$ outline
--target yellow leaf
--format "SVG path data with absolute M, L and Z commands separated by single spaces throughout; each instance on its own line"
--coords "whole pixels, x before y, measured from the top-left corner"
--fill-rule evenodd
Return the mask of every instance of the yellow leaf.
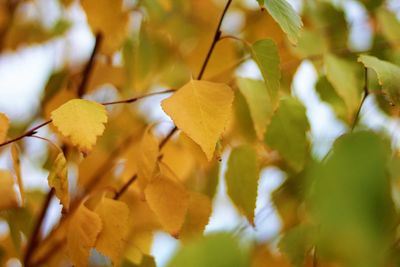
M 104 106 L 93 101 L 78 99 L 73 99 L 62 105 L 51 113 L 51 118 L 54 124 L 64 137 L 68 138 L 72 143 L 85 153 L 90 151 L 96 142 L 97 136 L 101 135 L 105 129 L 104 125 L 107 121 L 106 111 Z
M 148 184 L 145 191 L 146 200 L 150 208 L 156 215 L 156 216 L 166 231 L 172 235 L 177 236 L 184 222 L 189 203 L 189 194 L 184 187 L 180 183 L 162 175 L 160 175 Z
M 0 113 L 0 143 L 3 143 L 6 139 L 9 126 L 9 120 L 7 116 L 3 113 Z
M 59 199 L 61 203 L 67 211 L 69 208 L 69 204 L 70 200 L 68 187 L 67 164 L 66 160 L 63 153 L 59 153 L 56 158 L 53 164 L 48 177 L 48 181 L 49 187 L 54 188 L 55 194 Z
M 88 21 L 94 33 L 102 32 L 104 40 L 102 47 L 103 52 L 107 54 L 111 54 L 120 47 L 126 36 L 129 19 L 129 13 L 123 10 L 123 0 L 82 0 L 81 4 L 86 13 Z
M 21 197 L 21 202 L 24 203 L 24 189 L 22 177 L 21 173 L 20 160 L 20 154 L 17 146 L 14 142 L 11 147 L 11 152 L 13 165 L 17 179 L 19 189 Z
M 67 88 L 62 88 L 45 103 L 43 111 L 43 114 L 46 119 L 50 119 L 51 117 L 51 112 L 59 107 L 63 104 L 72 99 L 76 98 L 76 92 Z
M 88 265 L 88 260 L 90 249 L 94 247 L 97 237 L 102 229 L 102 222 L 99 216 L 94 212 L 85 207 L 82 203 L 69 222 L 67 238 L 67 252 L 70 259 L 75 267 L 84 267 Z
M 142 192 L 147 184 L 153 177 L 157 162 L 159 153 L 159 143 L 157 139 L 151 132 L 151 128 L 148 128 L 144 133 L 140 145 L 140 156 L 138 162 L 138 183 Z
M 231 88 L 225 84 L 203 81 L 191 80 L 173 95 L 162 102 L 162 108 L 172 119 L 176 125 L 200 146 L 206 155 L 208 160 L 212 159 L 216 144 L 227 124 L 231 114 L 231 108 L 233 100 L 233 92 Z
M 97 250 L 106 256 L 110 258 L 115 266 L 119 266 L 120 259 L 122 255 L 125 245 L 128 232 L 129 215 L 129 211 L 128 207 L 125 203 L 107 198 L 103 198 L 99 204 L 94 211 L 98 214 L 102 221 L 102 230 L 99 235 L 95 246 Z
M 5 170 L 0 170 L 0 196 L 1 194 L 0 203 L 0 211 L 3 210 L 8 209 L 15 208 L 19 206 L 18 198 L 14 187 L 15 183 L 14 179 L 9 171 Z
M 188 209 L 185 221 L 181 231 L 180 238 L 183 240 L 188 240 L 200 236 L 203 232 L 205 228 L 208 223 L 211 213 L 212 209 L 212 204 L 210 199 L 205 195 L 195 192 L 190 192 L 190 200 Z

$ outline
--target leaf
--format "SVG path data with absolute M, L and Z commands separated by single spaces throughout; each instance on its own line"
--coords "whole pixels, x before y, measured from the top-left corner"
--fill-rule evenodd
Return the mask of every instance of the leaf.
M 140 264 L 136 264 L 129 261 L 130 260 L 125 260 L 121 265 L 121 267 L 155 267 L 157 266 L 155 261 L 154 257 L 148 255 L 144 255 L 144 256 Z
M 288 38 L 291 43 L 296 44 L 300 35 L 300 31 L 303 25 L 300 17 L 292 7 L 286 0 L 264 0 L 264 4 L 266 8 L 269 13 L 280 26 L 286 34 Z M 259 4 L 262 0 L 258 0 Z
M 17 208 L 19 205 L 18 197 L 15 190 L 15 183 L 14 179 L 12 175 L 9 171 L 5 170 L 0 170 L 0 196 L 1 194 L 0 203 L 0 211 L 15 208 Z
M 91 27 L 93 32 L 96 33 L 101 32 L 104 39 L 102 47 L 103 52 L 107 54 L 111 54 L 121 46 L 127 34 L 129 18 L 129 13 L 123 9 L 123 0 L 115 0 L 111 1 L 107 0 L 82 0 L 81 4 L 87 16 L 88 22 Z
M 0 144 L 2 143 L 6 140 L 7 134 L 9 127 L 9 120 L 7 116 L 3 113 L 0 113 Z
M 227 170 L 225 176 L 228 194 L 234 203 L 247 218 L 252 225 L 254 225 L 254 212 L 256 204 L 257 191 L 259 175 L 259 167 L 258 167 L 256 151 L 251 146 L 241 146 L 232 150 L 228 162 Z
M 337 94 L 335 90 L 331 84 L 327 79 L 325 76 L 321 76 L 318 80 L 315 86 L 315 88 L 321 99 L 323 101 L 329 104 L 339 118 L 344 120 L 345 121 L 350 122 L 352 121 L 348 121 L 347 107 L 342 98 Z
M 269 39 L 261 40 L 254 43 L 251 47 L 251 53 L 252 57 L 255 61 L 259 68 L 261 72 L 269 94 L 274 103 L 277 98 L 280 87 L 281 72 L 280 71 L 280 61 L 278 49 L 274 41 Z
M 160 175 L 148 184 L 145 190 L 145 194 L 146 200 L 150 208 L 156 215 L 165 230 L 174 236 L 178 236 L 185 219 L 189 204 L 190 196 L 184 187 L 180 183 L 162 175 Z
M 394 13 L 384 8 L 380 8 L 377 12 L 377 16 L 378 22 L 383 34 L 393 45 L 397 44 L 400 38 L 400 22 Z
M 20 157 L 20 153 L 18 148 L 16 144 L 14 142 L 11 146 L 11 151 L 13 166 L 17 180 L 19 190 L 21 198 L 21 203 L 24 203 L 25 195 L 24 187 L 22 177 L 21 170 Z
M 176 125 L 200 146 L 210 162 L 211 158 L 212 159 L 216 144 L 226 126 L 231 115 L 231 108 L 233 100 L 233 93 L 231 88 L 225 84 L 205 81 L 192 80 L 185 85 L 170 97 L 161 102 L 162 108 L 172 119 Z
M 202 235 L 209 220 L 212 210 L 212 204 L 210 198 L 205 195 L 195 192 L 190 192 L 190 199 L 188 209 L 185 220 L 180 233 L 179 238 L 184 241 L 193 239 Z
M 52 112 L 51 115 L 52 123 L 56 126 L 63 136 L 67 138 L 84 153 L 88 153 L 96 142 L 97 136 L 101 136 L 105 128 L 104 125 L 107 121 L 107 114 L 104 106 L 93 101 L 78 99 L 73 99 L 64 104 Z
M 149 181 L 153 178 L 155 169 L 156 169 L 159 153 L 159 143 L 157 139 L 151 132 L 151 126 L 144 132 L 142 139 L 140 143 L 140 156 L 138 160 L 138 184 L 142 191 L 143 191 Z
M 67 212 L 69 209 L 70 198 L 69 193 L 68 177 L 67 170 L 67 163 L 64 155 L 61 151 L 57 156 L 53 164 L 49 173 L 48 179 L 48 183 L 50 188 L 54 188 L 55 194 L 62 204 Z
M 300 171 L 303 167 L 307 159 L 308 143 L 306 133 L 309 129 L 309 124 L 306 115 L 306 111 L 303 105 L 295 98 L 283 98 L 280 103 L 279 108 L 272 118 L 272 119 L 265 136 L 265 143 L 272 148 L 278 151 L 282 157 L 286 160 L 288 165 L 296 171 Z
M 315 243 L 314 240 L 314 230 L 312 226 L 306 225 L 300 225 L 291 229 L 285 233 L 279 242 L 278 246 L 281 252 L 285 253 L 289 258 L 291 263 L 296 267 L 300 267 L 304 266 L 305 258 L 306 254 L 312 249 Z
M 249 79 L 243 78 L 238 78 L 237 81 L 239 90 L 245 98 L 250 111 L 251 116 L 253 121 L 254 128 L 256 132 L 259 139 L 262 139 L 265 133 L 266 128 L 269 123 L 273 113 L 273 105 L 270 97 L 267 91 L 263 82 L 256 80 Z
M 327 158 L 321 165 L 316 173 L 311 176 L 313 180 L 310 208 L 315 222 L 319 225 L 317 242 L 318 252 L 321 256 L 327 255 L 341 261 L 347 266 L 383 266 L 385 261 L 384 255 L 393 243 L 395 232 L 394 225 L 396 218 L 390 185 L 392 181 L 389 176 L 388 165 L 392 153 L 389 142 L 374 132 L 354 132 L 340 137 L 335 143 Z
M 125 203 L 107 198 L 102 198 L 101 202 L 97 206 L 94 211 L 100 218 L 102 222 L 102 229 L 97 239 L 95 246 L 97 250 L 112 260 L 114 266 L 118 266 L 127 241 L 126 239 L 129 232 L 129 211 L 128 207 Z
M 390 100 L 394 104 L 400 104 L 400 67 L 391 63 L 384 61 L 372 56 L 362 55 L 358 59 L 359 62 L 363 63 L 365 67 L 373 69 L 377 73 L 378 77 L 379 83 L 382 87 L 384 93 L 386 93 Z
M 84 267 L 88 265 L 88 261 L 90 249 L 94 247 L 97 237 L 102 229 L 102 222 L 99 216 L 94 212 L 86 208 L 84 204 L 81 204 L 69 222 L 67 234 L 67 251 L 68 255 L 74 266 L 79 267 Z
M 325 54 L 329 49 L 329 45 L 327 40 L 324 36 L 320 34 L 320 32 L 308 30 L 303 30 L 297 44 L 295 47 L 291 47 L 291 50 L 301 58 L 306 58 L 319 56 Z
M 167 267 L 203 267 L 207 266 L 224 267 L 243 267 L 248 266 L 247 260 L 247 256 L 241 249 L 237 240 L 230 235 L 225 233 L 221 233 L 217 234 L 209 235 L 197 240 L 182 247 L 179 250 L 169 263 Z
M 347 60 L 338 57 L 332 54 L 327 54 L 324 59 L 327 77 L 329 81 L 333 86 L 338 94 L 344 101 L 346 105 L 348 112 L 348 121 L 353 121 L 353 118 L 359 107 L 361 99 L 362 85 L 357 73 L 358 69 L 353 63 Z

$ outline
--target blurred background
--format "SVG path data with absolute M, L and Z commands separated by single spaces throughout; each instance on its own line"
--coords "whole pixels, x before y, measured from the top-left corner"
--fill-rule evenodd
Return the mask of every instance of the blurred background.
M 84 13 L 79 3 L 73 3 L 66 8 L 57 0 L 34 0 L 26 1 L 19 5 L 16 14 L 22 22 L 31 23 L 38 26 L 29 30 L 32 40 L 41 35 L 40 30 L 47 30 L 49 34 L 43 42 L 22 43 L 27 36 L 18 36 L 18 30 L 8 47 L 0 56 L 0 112 L 6 113 L 12 124 L 12 132 L 25 127 L 29 128 L 43 121 L 36 116 L 43 99 L 45 86 L 53 73 L 66 67 L 80 69 L 88 60 L 93 49 L 95 40 Z M 255 230 L 247 222 L 235 209 L 226 194 L 224 182 L 221 178 L 217 195 L 213 202 L 213 214 L 206 229 L 207 233 L 218 231 L 229 231 L 260 240 L 276 240 L 281 224 L 271 202 L 271 192 L 280 186 L 285 177 L 285 173 L 276 168 L 269 167 L 262 170 L 256 208 Z M 315 89 L 318 76 L 313 64 L 306 60 L 302 60 L 295 71 L 295 77 L 291 86 L 294 93 L 305 105 L 311 126 L 310 138 L 314 145 L 313 154 L 320 158 L 326 154 L 335 139 L 345 131 L 347 126 L 336 117 L 330 106 L 322 102 Z M 368 51 L 373 46 L 373 33 L 366 8 L 357 1 L 347 0 L 331 0 L 333 5 L 344 12 L 348 30 L 348 47 L 353 51 Z M 22 175 L 26 188 L 48 190 L 47 179 L 48 171 L 43 166 L 48 155 L 47 144 L 35 139 L 26 138 L 23 143 L 25 151 L 21 158 Z M 371 128 L 382 129 L 392 136 L 393 146 L 400 147 L 399 133 L 400 128 L 399 121 L 391 118 L 380 112 L 372 98 L 368 98 L 361 111 L 361 123 Z M 158 106 L 163 96 L 146 99 L 135 106 L 151 121 L 162 122 L 157 129 L 161 135 L 167 133 L 172 125 L 170 120 Z M 167 234 L 161 232 L 156 234 L 152 250 L 158 266 L 163 267 L 179 245 L 179 241 Z M 245 17 L 237 10 L 233 9 L 228 12 L 222 27 L 224 32 L 236 34 L 241 32 Z M 251 59 L 247 59 L 234 71 L 242 76 L 261 79 L 261 75 L 256 65 Z M 114 99 L 117 89 L 110 84 L 106 84 L 91 97 L 100 101 Z M 56 199 L 52 201 L 50 215 L 46 218 L 44 232 L 48 231 L 60 216 L 61 207 Z M 8 148 L 0 152 L 0 169 L 10 169 L 12 165 Z M 400 0 L 389 0 L 386 4 L 389 10 L 394 11 L 400 20 Z M 130 26 L 133 33 L 139 26 L 143 17 L 134 13 Z M 241 0 L 248 9 L 259 10 L 256 0 Z M 297 12 L 302 13 L 304 3 L 300 0 L 289 0 Z M 55 138 L 47 128 L 41 128 L 40 135 L 51 139 Z M 9 231 L 6 222 L 0 222 L 0 233 Z M 222 157 L 221 175 L 225 170 L 226 157 Z M 7 266 L 19 266 L 19 262 L 11 260 Z M 150 89 L 154 91 L 164 89 L 161 84 Z M 217 6 L 223 7 L 225 1 L 215 0 Z M 127 5 L 135 6 L 135 0 L 126 0 Z M 118 63 L 120 55 L 114 55 L 113 61 Z M 0 21 L 4 15 L 5 10 L 0 10 Z M 69 172 L 73 175 L 77 171 L 72 168 Z

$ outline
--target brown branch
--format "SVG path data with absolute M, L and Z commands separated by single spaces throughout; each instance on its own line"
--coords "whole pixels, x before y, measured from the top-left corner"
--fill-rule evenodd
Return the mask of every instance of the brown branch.
M 82 75 L 83 76 L 77 92 L 78 97 L 80 98 L 85 94 L 87 87 L 88 82 L 91 75 L 92 70 L 94 66 L 95 59 L 100 47 L 103 37 L 101 33 L 97 33 L 96 36 L 94 47 L 91 55 L 87 64 L 86 65 Z
M 215 32 L 213 40 L 206 56 L 197 79 L 200 80 L 202 79 L 204 72 L 205 71 L 212 54 L 213 50 L 214 50 L 215 46 L 220 39 L 222 34 L 221 28 L 223 20 L 226 14 L 228 9 L 232 2 L 232 0 L 228 0 L 226 4 L 222 13 Z M 173 134 L 179 129 L 175 126 L 166 136 L 160 143 L 159 148 L 161 150 L 171 138 Z
M 123 104 L 127 104 L 132 103 L 145 98 L 157 95 L 165 94 L 174 92 L 176 90 L 172 89 L 167 90 L 148 94 L 133 98 L 117 101 L 101 103 L 101 104 L 106 106 L 110 105 Z M 49 120 L 29 130 L 23 134 L 13 139 L 12 139 L 0 144 L 0 147 L 5 146 L 12 143 L 20 140 L 26 137 L 32 136 L 36 134 L 37 130 L 51 123 L 52 121 L 53 120 Z
M 137 174 L 134 174 L 121 188 L 119 191 L 118 190 L 114 196 L 114 199 L 117 200 L 122 196 L 129 187 L 137 178 Z
M 207 54 L 202 66 L 199 74 L 197 78 L 199 80 L 201 80 L 208 63 L 211 57 L 213 51 L 216 45 L 220 38 L 222 33 L 221 28 L 223 20 L 229 7 L 232 2 L 232 0 L 228 0 L 222 13 L 216 30 L 214 36 L 213 40 Z
M 7 145 L 20 140 L 26 137 L 34 135 L 37 131 L 39 129 L 47 125 L 53 121 L 51 120 L 49 120 L 29 130 L 23 134 L 13 139 L 7 141 L 0 144 L 0 147 Z
M 47 195 L 42 207 L 40 213 L 29 241 L 27 247 L 26 252 L 24 256 L 24 266 L 29 267 L 30 265 L 30 258 L 32 255 L 36 247 L 40 232 L 42 225 L 47 213 L 48 208 L 53 197 L 55 192 L 53 188 L 52 188 Z
M 157 92 L 156 92 L 141 96 L 128 99 L 116 101 L 109 102 L 105 102 L 101 104 L 106 106 L 108 105 L 123 104 L 127 104 L 132 103 L 145 98 L 157 95 L 168 94 L 168 93 L 172 93 L 176 90 L 174 89 L 171 89 L 163 91 Z

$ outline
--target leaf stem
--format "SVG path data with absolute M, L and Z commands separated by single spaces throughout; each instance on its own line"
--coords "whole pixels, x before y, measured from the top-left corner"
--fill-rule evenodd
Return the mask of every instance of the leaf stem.
M 351 127 L 351 131 L 353 131 L 358 122 L 361 110 L 364 103 L 366 99 L 369 94 L 368 83 L 368 69 L 366 68 L 364 68 L 364 81 L 363 96 L 358 109 L 357 111 Z
M 228 9 L 232 2 L 232 0 L 228 0 L 222 13 L 216 30 L 214 36 L 213 40 L 207 54 L 202 66 L 199 74 L 197 78 L 199 80 L 201 80 L 203 76 L 204 72 L 211 57 L 213 51 L 217 42 L 219 41 L 222 34 L 221 28 L 223 20 L 225 16 Z

